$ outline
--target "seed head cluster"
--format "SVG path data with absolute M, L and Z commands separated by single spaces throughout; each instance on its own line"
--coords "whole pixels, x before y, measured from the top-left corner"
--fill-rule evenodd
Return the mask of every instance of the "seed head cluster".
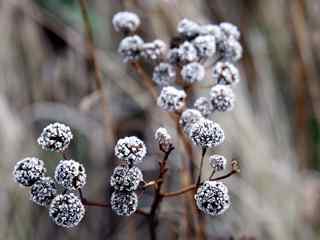
M 154 136 L 155 139 L 160 148 L 160 150 L 164 152 L 168 152 L 173 146 L 172 138 L 168 132 L 166 128 L 161 127 L 157 129 Z
M 41 206 L 48 206 L 51 202 L 53 198 L 57 195 L 57 190 L 55 182 L 51 177 L 43 177 L 38 180 L 31 186 L 30 193 L 30 199 L 35 203 Z
M 125 165 L 123 166 L 120 165 L 115 168 L 111 177 L 110 184 L 115 190 L 122 191 L 136 191 L 141 181 L 143 181 L 143 175 L 141 171 L 138 167 L 135 166 L 131 167 L 131 168 Z
M 221 171 L 225 169 L 226 167 L 227 161 L 225 157 L 221 155 L 215 154 L 211 156 L 210 155 L 209 162 L 211 167 L 216 171 Z

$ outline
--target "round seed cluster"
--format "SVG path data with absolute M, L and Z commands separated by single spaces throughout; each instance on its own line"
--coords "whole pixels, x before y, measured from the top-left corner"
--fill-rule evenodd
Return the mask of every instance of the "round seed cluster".
M 86 175 L 84 166 L 78 162 L 77 162 L 73 160 L 61 160 L 57 166 L 55 170 L 55 180 L 61 185 L 65 188 L 69 190 L 76 190 L 81 188 L 85 185 L 86 181 Z
M 193 124 L 197 123 L 202 117 L 201 113 L 197 110 L 193 109 L 186 109 L 181 115 L 179 122 L 181 126 L 187 134 L 188 133 L 189 133 Z
M 114 213 L 115 212 L 117 215 L 122 216 L 129 216 L 133 214 L 137 209 L 138 203 L 138 197 L 136 193 L 134 192 L 126 192 L 116 191 L 112 193 L 111 198 L 111 207 Z
M 204 67 L 200 63 L 194 62 L 186 65 L 182 67 L 181 74 L 182 78 L 186 83 L 191 84 L 195 82 L 199 82 L 199 81 L 203 80 L 203 79 L 205 75 L 205 71 Z
M 134 13 L 130 12 L 127 12 L 123 11 L 125 12 L 120 12 L 116 13 L 113 17 L 112 22 L 114 29 L 118 32 L 123 32 L 125 33 L 132 32 L 136 31 L 138 27 L 139 27 L 141 22 L 138 16 Z
M 112 175 L 111 177 L 110 184 L 115 190 L 122 191 L 136 191 L 141 181 L 143 181 L 143 175 L 140 169 L 134 166 L 130 168 L 127 166 L 117 166 L 114 170 Z
M 225 157 L 221 155 L 215 154 L 211 156 L 210 155 L 209 162 L 211 167 L 216 171 L 221 171 L 225 169 L 226 167 L 227 161 Z
M 216 41 L 214 36 L 209 34 L 207 35 L 201 35 L 195 38 L 193 42 L 194 45 L 197 51 L 198 55 L 200 59 L 205 59 L 205 60 L 214 56 L 216 49 Z
M 175 87 L 169 86 L 167 87 L 162 88 L 160 95 L 157 100 L 157 103 L 159 107 L 166 111 L 172 112 L 181 110 L 183 107 L 185 103 L 186 94 L 185 91 L 176 89 Z
M 226 38 L 228 38 L 232 37 L 237 40 L 240 38 L 240 32 L 236 26 L 232 24 L 227 22 L 224 22 L 219 24 L 221 30 Z
M 242 52 L 243 52 L 241 44 L 235 39 L 231 37 L 217 43 L 217 53 L 219 57 L 220 60 L 227 61 L 235 62 L 239 60 L 242 56 Z
M 161 150 L 161 151 L 168 152 L 173 146 L 172 139 L 166 128 L 161 127 L 156 130 L 155 135 L 154 137 L 159 146 Z
M 57 192 L 56 186 L 54 181 L 52 178 L 48 177 L 43 177 L 38 180 L 31 186 L 30 193 L 30 199 L 35 203 L 41 206 L 47 206 L 51 203 L 52 199 L 56 196 Z
M 49 211 L 49 215 L 57 225 L 68 228 L 74 227 L 78 225 L 84 216 L 85 212 L 85 209 L 81 201 L 75 194 L 71 193 L 66 193 L 68 194 L 61 194 L 56 196 L 52 201 L 50 205 Z
M 221 112 L 230 111 L 233 109 L 234 105 L 234 96 L 233 92 L 231 88 L 225 85 L 217 85 L 211 88 L 210 95 L 211 100 L 214 110 L 220 111 Z
M 46 170 L 44 166 L 44 162 L 34 157 L 27 157 L 17 162 L 14 168 L 13 174 L 15 181 L 23 186 L 28 187 L 33 185 L 36 181 L 42 177 L 43 177 L 46 172 Z
M 157 83 L 160 86 L 167 86 L 174 83 L 176 79 L 176 71 L 174 67 L 171 64 L 167 63 L 161 63 L 155 67 L 153 73 L 153 81 Z
M 180 56 L 179 57 L 180 61 L 185 64 L 195 61 L 197 61 L 198 57 L 197 50 L 194 45 L 193 43 L 186 41 L 179 47 L 179 52 Z
M 40 136 L 37 141 L 40 146 L 45 150 L 60 152 L 62 152 L 66 150 L 70 143 L 73 138 L 73 135 L 69 127 L 61 123 L 56 122 L 56 123 L 49 124 L 48 126 L 44 128 Z
M 214 110 L 210 100 L 206 97 L 199 97 L 194 103 L 194 108 L 200 112 L 204 117 L 208 117 L 213 111 Z
M 124 62 L 133 61 L 134 61 L 138 60 L 141 56 L 141 52 L 144 42 L 141 37 L 140 37 L 136 35 L 132 35 L 134 36 L 129 36 L 122 39 L 119 45 L 118 50 L 118 51 L 122 57 Z
M 118 141 L 115 147 L 115 154 L 119 159 L 124 161 L 128 164 L 130 165 L 135 164 L 142 162 L 142 161 L 145 156 L 147 152 L 146 147 L 143 141 L 138 138 L 134 136 L 130 136 L 132 137 L 126 137 L 118 140 Z
M 178 23 L 177 30 L 179 34 L 183 36 L 188 38 L 189 37 L 191 38 L 198 35 L 200 31 L 200 26 L 196 23 L 188 19 L 184 18 Z
M 240 75 L 238 70 L 232 63 L 224 62 L 219 62 L 213 67 L 213 71 L 212 75 L 213 79 L 216 84 L 227 85 L 232 85 L 237 84 L 240 80 Z
M 162 42 L 164 41 L 157 39 L 159 40 L 152 41 L 154 42 L 144 43 L 142 46 L 141 54 L 145 59 L 153 61 L 163 58 L 164 54 L 165 55 L 167 47 L 166 46 L 165 42 Z
M 197 122 L 193 124 L 190 130 L 189 135 L 193 142 L 197 145 L 201 147 L 215 147 L 223 143 L 225 137 L 224 136 L 224 132 L 220 125 L 208 119 L 202 118 L 197 121 Z

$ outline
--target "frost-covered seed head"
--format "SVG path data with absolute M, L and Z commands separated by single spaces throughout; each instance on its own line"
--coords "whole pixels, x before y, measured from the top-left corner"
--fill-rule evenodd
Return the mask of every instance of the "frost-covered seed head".
M 237 40 L 232 37 L 231 37 L 218 42 L 216 51 L 217 51 L 218 58 L 223 61 L 228 61 L 235 62 L 239 60 L 242 56 L 242 52 L 243 52 L 241 44 Z
M 131 137 L 126 137 L 118 140 L 118 141 L 115 147 L 115 155 L 121 160 L 126 161 L 129 165 L 141 163 L 147 152 L 146 147 L 143 141 L 138 138 L 134 136 L 129 136 Z
M 221 30 L 225 36 L 225 37 L 230 38 L 228 37 L 232 37 L 237 40 L 240 38 L 240 32 L 237 27 L 238 26 L 236 26 L 232 24 L 227 22 L 222 22 L 224 23 L 220 23 L 219 26 Z
M 68 228 L 74 227 L 78 225 L 84 216 L 85 214 L 85 209 L 80 199 L 73 193 L 69 193 L 65 194 L 61 194 L 56 196 L 52 201 L 50 205 L 49 211 L 49 215 L 57 225 Z
M 221 112 L 230 111 L 233 109 L 234 105 L 235 98 L 232 90 L 229 86 L 223 85 L 217 85 L 213 87 L 212 87 L 210 91 L 210 99 L 213 106 L 214 110 L 221 111 Z
M 86 181 L 86 174 L 84 166 L 78 162 L 77 162 L 73 160 L 61 160 L 57 166 L 55 170 L 55 180 L 61 185 L 65 188 L 69 190 L 76 190 L 81 188 L 85 185 Z
M 180 45 L 179 50 L 180 48 L 180 60 L 182 64 L 186 64 L 195 61 L 197 61 L 198 58 L 197 51 L 194 45 L 191 43 L 187 41 L 184 42 L 184 43 Z
M 214 36 L 209 34 L 207 35 L 201 35 L 195 38 L 193 42 L 194 45 L 197 51 L 199 58 L 203 59 L 207 59 L 211 57 L 215 54 L 216 48 L 216 41 Z
M 177 30 L 179 34 L 185 37 L 190 38 L 194 37 L 199 34 L 200 30 L 200 26 L 196 23 L 188 19 L 184 18 L 178 23 Z
M 139 18 L 137 15 L 137 14 L 131 12 L 127 12 L 123 11 L 125 12 L 119 12 L 114 15 L 112 21 L 113 26 L 115 30 L 115 31 L 120 32 L 124 32 L 124 33 L 136 31 L 140 24 L 141 23 Z
M 123 61 L 126 62 L 130 61 L 134 61 L 138 60 L 141 56 L 141 52 L 144 42 L 141 37 L 140 37 L 137 35 L 132 35 L 134 36 L 129 36 L 122 39 L 119 45 L 118 51 L 121 55 L 123 57 Z
M 56 196 L 57 192 L 56 186 L 54 180 L 50 177 L 42 177 L 33 184 L 30 190 L 30 199 L 35 203 L 41 206 L 47 206 L 51 203 L 52 199 Z
M 173 145 L 171 137 L 166 128 L 161 127 L 156 130 L 155 135 L 154 137 L 160 147 L 161 150 L 167 152 L 168 152 Z
M 216 171 L 221 171 L 225 169 L 226 167 L 227 161 L 225 157 L 221 155 L 215 154 L 211 156 L 210 155 L 209 160 L 210 166 Z
M 218 25 L 209 24 L 207 25 L 201 26 L 200 35 L 211 35 L 215 37 L 215 41 L 216 43 L 222 40 L 224 36 L 224 35 L 221 29 Z
M 39 158 L 31 157 L 27 157 L 17 162 L 14 168 L 13 175 L 15 181 L 23 186 L 28 187 L 33 185 L 36 181 L 42 177 L 43 177 L 46 172 L 43 161 L 38 159 Z
M 195 82 L 199 82 L 199 81 L 203 80 L 203 79 L 205 75 L 205 70 L 204 66 L 199 63 L 195 62 L 194 62 L 183 66 L 181 73 L 182 78 L 186 83 L 191 84 Z
M 213 67 L 213 71 L 212 76 L 216 84 L 228 85 L 232 85 L 237 84 L 240 80 L 240 75 L 238 70 L 232 63 L 226 62 L 219 62 Z
M 134 192 L 118 191 L 114 191 L 111 196 L 111 207 L 114 213 L 120 216 L 129 216 L 133 214 L 137 209 L 138 203 L 138 198 L 136 193 Z
M 169 50 L 166 59 L 167 57 L 168 62 L 173 65 L 177 65 L 182 63 L 181 62 L 182 50 L 179 48 L 173 48 Z
M 149 60 L 154 61 L 162 58 L 165 54 L 167 48 L 165 43 L 161 40 L 155 40 L 155 41 L 147 43 L 144 43 L 142 46 L 141 55 L 145 58 Z
M 224 139 L 225 138 L 223 129 L 221 128 L 219 124 L 215 123 L 209 119 L 201 118 L 201 119 L 192 125 L 189 135 L 193 142 L 197 145 L 204 148 L 204 147 L 208 148 L 213 147 L 215 147 L 223 143 Z
M 119 191 L 136 191 L 140 183 L 143 179 L 143 175 L 140 169 L 134 166 L 130 168 L 131 167 L 125 166 L 117 166 L 114 170 L 110 180 L 110 185 L 115 189 Z
M 176 79 L 176 72 L 175 67 L 168 63 L 161 63 L 155 67 L 153 73 L 153 81 L 157 83 L 158 85 L 163 86 L 167 86 L 174 83 Z
M 201 112 L 202 116 L 207 117 L 211 114 L 213 113 L 213 107 L 210 100 L 206 97 L 199 97 L 194 103 L 194 105 L 193 105 L 195 109 Z
M 37 141 L 40 146 L 45 150 L 60 152 L 62 152 L 66 150 L 70 143 L 73 138 L 73 135 L 69 127 L 61 123 L 56 122 L 56 123 L 49 124 L 48 126 L 44 128 L 40 136 Z
M 197 192 L 194 197 L 195 197 L 197 207 L 203 212 L 212 216 L 217 216 L 223 214 L 230 207 L 231 203 L 227 187 L 221 182 L 215 181 L 206 181 L 198 188 Z
M 194 109 L 187 109 L 181 114 L 180 118 L 179 123 L 186 133 L 189 133 L 192 126 L 194 124 L 200 120 L 203 117 L 199 111 Z
M 174 111 L 178 111 L 182 109 L 185 103 L 186 94 L 185 91 L 181 90 L 179 90 L 171 86 L 167 86 L 169 87 L 164 87 L 161 91 L 160 95 L 157 100 L 157 103 L 159 107 L 166 111 L 172 112 Z

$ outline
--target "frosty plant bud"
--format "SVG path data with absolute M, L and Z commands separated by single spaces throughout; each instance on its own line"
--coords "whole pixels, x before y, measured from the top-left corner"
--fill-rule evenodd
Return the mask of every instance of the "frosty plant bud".
M 187 41 L 185 41 L 181 46 L 180 44 L 179 50 L 180 56 L 180 60 L 182 64 L 186 64 L 195 61 L 199 60 L 198 59 L 197 51 L 194 45 L 191 43 Z
M 220 23 L 219 26 L 221 30 L 226 38 L 232 37 L 237 40 L 239 40 L 240 36 L 240 32 L 236 26 L 232 24 L 227 22 L 222 22 L 224 23 Z
M 134 61 L 138 60 L 141 56 L 141 52 L 144 42 L 139 36 L 135 35 L 133 36 L 129 36 L 122 39 L 119 45 L 118 51 L 121 55 L 123 57 L 123 61 L 126 62 L 130 61 Z
M 181 115 L 179 122 L 181 126 L 187 134 L 190 130 L 193 124 L 199 121 L 202 117 L 201 113 L 197 110 L 193 109 L 186 109 Z
M 184 18 L 178 23 L 177 30 L 179 34 L 188 38 L 190 38 L 194 37 L 199 34 L 200 30 L 200 26 L 196 23 L 188 19 Z
M 217 43 L 217 54 L 219 59 L 224 61 L 228 61 L 235 62 L 239 60 L 242 56 L 242 47 L 240 43 L 235 39 L 233 37 L 229 37 L 231 38 L 224 39 Z
M 140 24 L 141 23 L 139 18 L 135 13 L 129 12 L 117 12 L 113 17 L 112 22 L 114 29 L 118 32 L 122 32 L 126 33 L 128 32 L 132 32 L 136 31 Z
M 182 67 L 181 74 L 182 78 L 186 83 L 191 84 L 195 82 L 199 82 L 199 81 L 203 80 L 203 79 L 205 75 L 205 71 L 204 67 L 200 63 L 194 62 L 186 65 Z
M 39 179 L 44 175 L 46 171 L 43 161 L 38 159 L 39 158 L 31 157 L 27 157 L 17 162 L 14 168 L 13 174 L 15 181 L 23 186 L 27 187 L 31 186 Z
M 211 167 L 216 171 L 221 171 L 225 169 L 226 167 L 227 161 L 225 157 L 221 155 L 215 154 L 211 156 L 210 155 L 209 162 Z
M 192 125 L 190 129 L 189 135 L 193 142 L 197 145 L 203 148 L 206 148 L 215 147 L 223 143 L 224 139 L 224 134 L 223 130 L 220 126 L 220 125 L 208 119 L 202 118 L 200 118 L 197 122 Z
M 217 216 L 223 214 L 230 207 L 231 203 L 227 188 L 222 182 L 214 181 L 205 181 L 198 189 L 196 194 L 195 195 L 196 204 L 199 209 L 205 213 L 213 216 Z
M 73 160 L 61 160 L 57 166 L 55 172 L 55 180 L 61 185 L 65 188 L 71 190 L 76 190 L 81 188 L 85 185 L 86 181 L 86 175 L 84 166 L 78 162 L 77 162 Z
M 175 65 L 181 64 L 181 62 L 182 50 L 179 48 L 173 48 L 168 51 L 167 57 L 166 57 L 169 63 Z
M 176 79 L 176 71 L 174 67 L 171 64 L 167 63 L 161 63 L 154 68 L 153 76 L 152 80 L 158 84 L 158 85 L 163 86 L 167 86 L 174 83 Z
M 143 175 L 140 169 L 134 166 L 130 168 L 131 167 L 125 166 L 117 166 L 114 170 L 112 176 L 111 175 L 110 185 L 115 189 L 119 191 L 136 191 L 141 181 L 143 181 Z
M 35 203 L 41 206 L 47 206 L 51 203 L 52 199 L 56 196 L 57 192 L 56 186 L 54 181 L 52 178 L 48 177 L 43 177 L 36 181 L 32 186 L 30 190 L 30 199 Z
M 185 103 L 186 94 L 185 91 L 181 90 L 179 90 L 171 86 L 166 87 L 162 88 L 160 95 L 157 100 L 157 103 L 159 107 L 166 111 L 172 112 L 181 110 L 183 107 Z
M 49 215 L 57 225 L 68 228 L 74 227 L 78 225 L 84 216 L 85 212 L 85 209 L 81 201 L 76 195 L 72 193 L 67 193 L 69 194 L 61 194 L 56 196 L 52 201 L 49 210 Z
M 213 107 L 210 100 L 208 98 L 204 97 L 199 97 L 194 103 L 194 108 L 200 112 L 201 113 L 203 117 L 208 117 L 213 111 Z
M 137 194 L 133 192 L 119 191 L 114 191 L 111 196 L 111 207 L 114 213 L 120 216 L 129 216 L 133 214 L 137 209 L 138 203 L 138 199 Z
M 55 122 L 57 123 L 50 124 L 46 127 L 43 130 L 40 136 L 37 141 L 38 141 L 39 145 L 41 145 L 44 150 L 54 151 L 58 152 L 62 152 L 66 150 L 70 143 L 73 138 L 73 135 L 69 127 L 61 123 Z
M 144 43 L 142 46 L 142 48 L 141 55 L 148 60 L 154 61 L 157 60 L 161 59 L 165 54 L 167 48 L 165 43 L 161 40 L 155 40 L 155 41 L 148 43 Z
M 215 40 L 215 43 L 220 42 L 224 36 L 224 35 L 221 29 L 218 25 L 209 24 L 207 25 L 201 26 L 200 33 L 200 35 L 210 35 L 214 36 Z
M 121 160 L 125 161 L 128 165 L 141 163 L 147 152 L 146 147 L 143 141 L 138 138 L 134 136 L 130 136 L 132 137 L 126 137 L 118 140 L 118 141 L 115 147 L 115 155 Z
M 198 53 L 198 56 L 202 59 L 207 59 L 211 57 L 215 54 L 216 48 L 216 41 L 214 36 L 212 35 L 200 35 L 194 39 L 193 43 Z
M 232 63 L 224 62 L 218 62 L 213 68 L 212 74 L 213 80 L 214 80 L 216 84 L 229 85 L 233 85 L 238 83 L 240 79 L 240 75 L 238 70 Z
M 156 132 L 154 137 L 157 142 L 158 143 L 161 150 L 165 152 L 167 152 L 171 149 L 173 145 L 171 137 L 166 128 L 161 127 L 159 128 L 158 128 Z
M 234 105 L 235 98 L 232 90 L 229 86 L 223 85 L 217 85 L 211 88 L 210 95 L 211 102 L 213 106 L 214 110 L 221 111 L 221 112 L 230 111 L 233 109 Z

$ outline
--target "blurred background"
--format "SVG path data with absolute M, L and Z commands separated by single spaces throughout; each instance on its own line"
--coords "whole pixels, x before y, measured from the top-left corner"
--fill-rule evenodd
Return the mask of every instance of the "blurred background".
M 203 24 L 227 21 L 240 27 L 244 54 L 238 65 L 242 80 L 235 90 L 237 101 L 234 112 L 214 115 L 214 119 L 222 125 L 226 133 L 226 142 L 214 151 L 225 155 L 230 160 L 234 158 L 241 162 L 241 174 L 225 180 L 232 193 L 233 206 L 223 215 L 215 218 L 207 217 L 207 239 L 273 239 L 277 240 L 310 239 L 320 239 L 320 79 L 320 1 L 316 0 L 133 0 L 90 0 L 88 4 L 108 103 L 108 115 L 113 117 L 112 136 L 110 126 L 106 126 L 95 84 L 92 67 L 88 62 L 83 34 L 83 24 L 77 0 L 0 0 L 0 154 L 0 239 L 12 240 L 73 239 L 148 239 L 148 228 L 145 219 L 137 214 L 128 218 L 115 216 L 109 209 L 88 208 L 85 218 L 78 227 L 69 230 L 54 225 L 49 218 L 47 210 L 28 201 L 28 191 L 13 182 L 11 173 L 15 162 L 27 156 L 37 156 L 45 161 L 51 175 L 61 155 L 43 152 L 35 142 L 43 127 L 50 122 L 59 121 L 70 125 L 75 135 L 69 154 L 85 165 L 88 175 L 88 181 L 84 191 L 87 198 L 104 201 L 109 194 L 109 177 L 117 161 L 113 154 L 114 140 L 132 134 L 144 139 L 148 148 L 148 156 L 142 167 L 146 180 L 154 178 L 158 173 L 157 161 L 161 156 L 153 139 L 154 130 L 161 126 L 167 127 L 178 145 L 175 126 L 166 113 L 157 108 L 135 72 L 120 59 L 117 49 L 121 36 L 112 29 L 111 20 L 114 13 L 123 10 L 135 11 L 142 19 L 141 35 L 147 42 L 159 37 L 167 42 L 175 35 L 177 22 L 185 17 Z M 185 221 L 183 215 L 182 197 L 176 197 L 163 202 L 160 215 L 159 236 L 169 239 L 194 239 L 185 235 Z M 176 190 L 180 187 L 179 172 L 182 156 L 179 146 L 169 159 L 169 174 L 165 186 L 167 190 Z M 140 208 L 150 207 L 152 192 L 148 190 L 140 201 Z M 195 164 L 198 165 L 200 150 L 194 148 Z M 199 96 L 209 89 L 195 89 L 194 96 Z

